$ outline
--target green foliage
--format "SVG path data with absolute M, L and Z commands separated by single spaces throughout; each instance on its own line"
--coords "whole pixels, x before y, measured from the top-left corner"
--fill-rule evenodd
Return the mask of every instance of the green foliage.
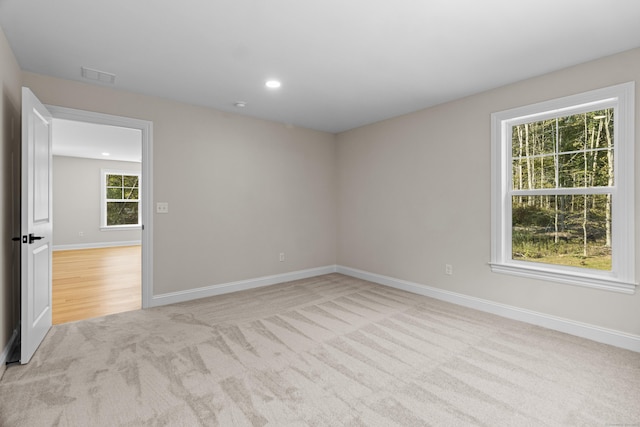
M 517 125 L 512 128 L 513 189 L 561 188 L 609 186 L 613 178 L 613 139 L 614 125 L 612 108 L 580 114 Z
M 123 186 L 126 188 L 137 188 L 138 186 L 138 176 L 130 175 L 124 175 L 123 178 Z
M 552 189 L 587 189 L 612 186 L 614 173 L 613 164 L 614 110 L 610 109 L 601 110 L 521 124 L 512 127 L 512 189 L 525 191 L 512 198 L 512 257 L 516 259 L 607 270 L 611 270 L 611 194 L 553 193 Z M 528 194 L 528 190 L 535 192 L 542 189 L 547 191 Z
M 106 176 L 106 185 L 109 187 L 121 187 L 122 185 L 122 175 L 117 175 L 111 174 Z
M 107 188 L 107 193 L 106 195 L 107 199 L 120 199 L 124 198 L 122 197 L 123 191 L 122 193 L 122 188 Z
M 139 180 L 137 175 L 110 174 L 106 178 L 106 183 L 107 187 L 106 191 L 107 205 L 107 226 L 122 225 L 134 225 L 139 223 Z
M 107 202 L 107 226 L 122 225 L 137 225 L 139 216 L 138 215 L 139 203 L 135 202 Z
M 515 226 L 520 226 L 524 227 L 531 226 L 535 226 L 546 227 L 552 225 L 554 220 L 554 212 L 548 209 L 544 209 L 538 206 L 530 206 L 519 204 L 512 207 L 512 224 Z
M 547 233 L 542 235 L 521 229 L 513 232 L 514 238 L 512 244 L 512 255 L 513 259 L 526 261 L 587 268 L 611 271 L 611 249 L 605 245 L 604 241 L 596 241 L 591 244 L 587 255 L 583 254 L 583 244 L 564 233 L 560 235 L 560 239 L 556 243 L 554 233 Z
M 601 221 L 589 219 L 585 225 L 588 231 L 586 245 L 584 239 L 584 224 L 573 221 L 564 221 L 563 228 L 556 232 L 554 228 L 544 225 L 544 221 L 549 218 L 551 212 L 544 212 L 544 210 L 532 209 L 533 214 L 529 216 L 525 214 L 526 210 L 520 208 L 519 213 L 525 217 L 518 225 L 514 225 L 512 229 L 512 258 L 522 260 L 600 269 L 605 270 L 611 270 L 611 248 L 607 246 L 605 229 Z

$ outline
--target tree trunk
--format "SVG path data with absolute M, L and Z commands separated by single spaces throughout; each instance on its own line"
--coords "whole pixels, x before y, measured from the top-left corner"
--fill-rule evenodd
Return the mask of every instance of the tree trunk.
M 554 137 L 555 141 L 554 142 L 555 146 L 554 165 L 555 174 L 554 179 L 555 183 L 555 187 L 559 187 L 559 175 L 560 161 L 558 153 L 559 151 L 559 139 L 558 124 L 558 120 L 556 117 L 555 122 Z M 559 243 L 559 228 L 560 216 L 559 211 L 558 200 L 559 196 L 555 196 L 554 201 L 555 214 L 554 217 L 554 241 L 556 244 Z
M 583 257 L 587 257 L 588 253 L 587 236 L 587 230 L 588 208 L 588 199 L 587 195 L 584 195 L 583 198 L 584 199 L 583 204 L 583 220 L 582 224 L 583 236 Z
M 529 190 L 533 189 L 533 181 L 532 166 L 532 162 L 530 150 L 530 145 L 529 141 L 530 137 L 529 126 L 528 124 L 524 124 L 525 136 L 525 150 L 527 170 L 527 185 Z M 529 198 L 528 204 L 532 206 L 534 202 L 533 198 Z
M 609 127 L 611 119 L 612 110 L 607 110 L 605 121 L 605 133 L 607 142 L 608 176 L 608 185 L 613 187 L 613 175 L 614 171 L 612 147 L 613 143 Z M 611 248 L 611 210 L 612 204 L 611 193 L 607 194 L 605 211 L 606 219 L 606 246 Z
M 523 135 L 521 125 L 519 125 L 516 127 L 518 142 L 518 156 L 519 158 L 517 162 L 516 171 L 517 179 L 517 183 L 513 183 L 518 187 L 515 189 L 521 190 L 523 187 L 523 171 L 522 167 L 523 145 Z M 522 196 L 518 196 L 517 201 L 518 205 L 522 205 Z
M 591 144 L 591 148 L 595 150 L 593 153 L 592 169 L 591 173 L 592 177 L 592 186 L 595 185 L 595 181 L 597 174 L 597 165 L 599 153 L 600 152 L 596 150 L 600 147 L 600 140 L 602 133 L 603 124 L 603 120 L 599 120 L 597 135 L 596 134 L 595 129 L 592 133 Z M 593 197 L 592 208 L 596 210 L 596 197 Z
M 554 199 L 554 208 L 555 213 L 554 218 L 554 243 L 559 243 L 559 212 L 558 201 L 558 197 L 557 195 Z
M 586 145 L 589 137 L 588 124 L 588 117 L 585 112 L 584 116 L 584 145 L 583 158 L 584 174 L 583 179 L 584 183 L 583 185 L 586 189 L 589 185 L 588 154 L 586 150 Z M 583 240 L 583 256 L 586 257 L 588 253 L 587 240 L 587 233 L 588 211 L 588 198 L 585 193 L 583 196 L 583 216 L 582 220 Z

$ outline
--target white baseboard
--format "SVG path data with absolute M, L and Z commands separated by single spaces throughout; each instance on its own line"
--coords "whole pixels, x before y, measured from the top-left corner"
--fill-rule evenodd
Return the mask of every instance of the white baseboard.
M 0 378 L 1 378 L 5 368 L 7 358 L 9 357 L 9 352 L 10 352 L 15 341 L 18 335 L 18 329 L 15 329 L 12 335 L 7 344 L 0 355 Z
M 336 265 L 332 265 L 322 267 L 286 273 L 239 281 L 176 292 L 162 294 L 153 296 L 151 302 L 151 307 L 159 306 L 192 300 L 207 297 L 262 287 L 290 281 L 303 279 L 336 272 Z
M 150 307 L 154 307 L 267 286 L 290 281 L 313 277 L 336 272 L 391 287 L 440 300 L 466 307 L 562 332 L 633 351 L 640 352 L 640 336 L 529 310 L 427 286 L 403 280 L 342 266 L 331 265 L 322 267 L 239 281 L 153 296 Z
M 132 246 L 141 245 L 141 240 L 136 240 L 134 241 L 126 241 L 104 242 L 85 243 L 79 244 L 55 245 L 52 247 L 53 251 L 70 250 L 92 249 L 99 248 L 117 247 L 126 246 Z
M 640 352 L 640 336 L 554 316 L 465 295 L 423 285 L 342 266 L 336 266 L 336 272 L 376 283 L 459 305 L 536 325 L 603 343 L 637 352 Z

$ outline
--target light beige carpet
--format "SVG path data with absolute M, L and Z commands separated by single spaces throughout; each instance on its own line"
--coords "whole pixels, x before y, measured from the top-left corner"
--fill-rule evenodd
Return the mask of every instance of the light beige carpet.
M 337 274 L 329 275 L 180 304 L 54 326 L 29 365 L 8 367 L 0 383 L 0 426 L 273 426 L 449 426 L 640 425 L 640 354 L 445 303 Z

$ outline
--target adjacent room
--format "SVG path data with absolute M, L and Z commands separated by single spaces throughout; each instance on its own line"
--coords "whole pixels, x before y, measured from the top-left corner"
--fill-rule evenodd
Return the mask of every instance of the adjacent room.
M 54 225 L 53 231 L 52 288 L 52 324 L 58 324 L 133 310 L 141 308 L 141 225 L 140 204 L 141 142 L 140 132 L 134 129 L 68 120 L 54 119 L 52 140 L 53 168 L 52 184 Z
M 450 1 L 390 2 L 192 1 L 172 2 L 0 0 L 0 171 L 3 197 L 0 224 L 0 426 L 218 425 L 222 426 L 635 425 L 640 422 L 640 294 L 637 289 L 640 254 L 639 161 L 640 2 L 625 0 Z M 135 152 L 120 156 L 115 145 L 90 147 L 97 137 L 85 137 L 65 149 L 55 139 L 68 123 L 133 135 Z M 81 317 L 55 318 L 64 308 L 83 313 Z

